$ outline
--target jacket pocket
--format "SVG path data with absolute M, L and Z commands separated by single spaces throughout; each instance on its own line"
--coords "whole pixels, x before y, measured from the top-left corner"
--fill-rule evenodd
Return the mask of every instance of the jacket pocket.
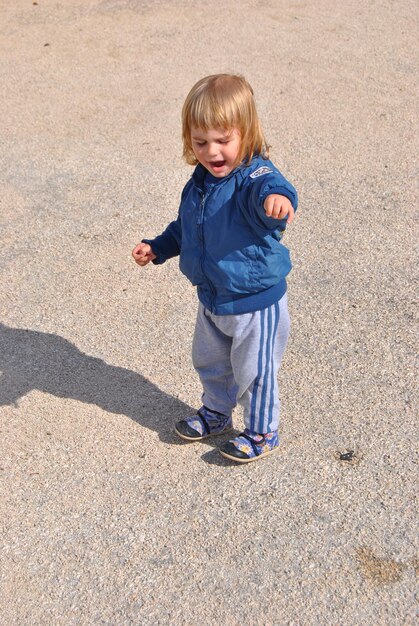
M 216 261 L 207 256 L 206 265 L 208 269 L 208 278 L 214 285 L 217 291 L 220 295 L 237 294 L 245 294 L 252 293 L 258 290 L 256 285 L 252 285 L 250 274 L 251 266 L 251 258 L 243 251 L 237 250 L 223 258 Z
M 183 247 L 180 255 L 179 266 L 180 270 L 188 279 L 194 287 L 203 283 L 203 277 L 201 265 L 201 259 L 198 248 L 189 248 L 183 249 Z

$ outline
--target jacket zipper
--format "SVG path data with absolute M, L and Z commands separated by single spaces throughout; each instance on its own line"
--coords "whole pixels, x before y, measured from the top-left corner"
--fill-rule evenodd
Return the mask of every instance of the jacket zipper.
M 201 237 L 202 244 L 201 267 L 202 273 L 206 279 L 210 289 L 211 293 L 211 298 L 210 309 L 212 313 L 214 309 L 214 303 L 216 294 L 215 289 L 204 270 L 205 250 L 204 225 L 203 227 L 204 217 L 205 203 L 210 194 L 212 190 L 212 188 L 206 192 L 202 192 L 200 206 L 199 219 L 198 224 L 200 228 Z

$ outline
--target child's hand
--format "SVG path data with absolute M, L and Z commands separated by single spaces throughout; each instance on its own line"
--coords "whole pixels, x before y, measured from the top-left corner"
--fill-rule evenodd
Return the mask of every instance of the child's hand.
M 132 256 L 137 264 L 141 266 L 145 266 L 151 261 L 157 258 L 155 254 L 154 254 L 150 245 L 146 243 L 140 243 L 134 248 L 132 252 Z
M 287 223 L 290 225 L 294 218 L 294 209 L 290 201 L 287 197 L 277 194 L 272 194 L 267 196 L 264 202 L 264 208 L 267 216 L 280 220 L 288 216 Z

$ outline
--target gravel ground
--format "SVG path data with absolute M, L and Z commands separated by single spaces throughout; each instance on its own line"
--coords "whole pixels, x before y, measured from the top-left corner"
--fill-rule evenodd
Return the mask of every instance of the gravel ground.
M 295 625 L 396 626 L 414 623 L 417 532 L 414 505 L 415 448 L 413 362 L 415 354 L 413 272 L 414 176 L 417 145 L 415 110 L 418 4 L 412 0 L 274 1 L 219 1 L 64 0 L 0 1 L 0 34 L 2 94 L 1 191 L 0 395 L 1 413 L 1 624 L 8 625 Z M 187 445 L 173 436 L 173 422 L 200 405 L 200 387 L 189 358 L 197 298 L 173 260 L 162 267 L 138 268 L 129 254 L 142 237 L 155 235 L 176 215 L 179 194 L 191 171 L 181 160 L 180 111 L 185 94 L 198 78 L 221 70 L 243 73 L 253 86 L 274 160 L 300 191 L 300 209 L 286 239 L 294 260 L 289 293 L 293 331 L 280 379 L 283 408 L 280 453 L 262 462 L 239 467 L 222 459 L 214 442 Z M 243 418 L 238 410 L 234 423 L 239 431 Z

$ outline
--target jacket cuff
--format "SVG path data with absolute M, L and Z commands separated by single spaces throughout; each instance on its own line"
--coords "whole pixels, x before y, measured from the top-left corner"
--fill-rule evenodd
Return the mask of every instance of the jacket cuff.
M 150 245 L 154 254 L 156 255 L 156 259 L 155 259 L 151 262 L 155 265 L 159 265 L 162 264 L 167 260 L 160 249 L 159 249 L 158 245 L 155 244 L 155 240 L 145 239 L 141 240 L 142 243 L 146 243 Z

